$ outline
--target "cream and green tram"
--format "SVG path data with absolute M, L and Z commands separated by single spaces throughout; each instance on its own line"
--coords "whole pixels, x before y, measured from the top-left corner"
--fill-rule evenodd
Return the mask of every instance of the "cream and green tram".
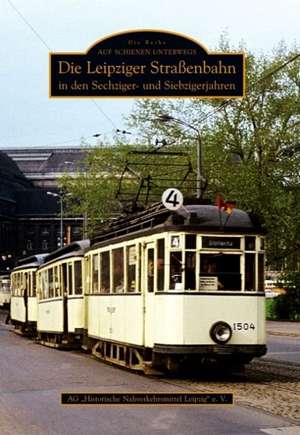
M 89 240 L 83 240 L 67 245 L 48 255 L 44 263 L 39 269 L 37 274 L 38 288 L 38 318 L 37 325 L 38 337 L 41 343 L 55 347 L 72 347 L 81 344 L 82 335 L 84 328 L 84 315 L 83 270 L 83 257 L 84 251 L 89 245 Z
M 170 212 L 160 204 L 132 217 L 114 222 L 95 237 L 85 255 L 86 287 L 86 302 L 85 347 L 102 359 L 135 369 L 146 371 L 153 368 L 177 369 L 182 366 L 192 364 L 200 367 L 200 363 L 220 363 L 224 366 L 242 365 L 266 353 L 264 275 L 264 240 L 261 228 L 246 212 L 236 209 L 229 215 L 215 206 L 209 205 L 187 205 L 178 212 Z
M 13 270 L 11 274 L 11 298 L 10 311 L 11 323 L 19 330 L 24 333 L 32 333 L 36 330 L 37 316 L 37 304 L 36 281 L 36 272 L 38 268 L 43 262 L 47 254 L 39 254 L 41 255 L 36 255 L 19 260 L 17 265 Z

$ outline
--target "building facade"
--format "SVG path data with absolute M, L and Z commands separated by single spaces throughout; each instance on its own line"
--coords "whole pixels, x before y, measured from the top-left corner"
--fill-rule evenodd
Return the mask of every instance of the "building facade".
M 18 259 L 36 254 L 50 252 L 65 244 L 82 238 L 83 230 L 83 217 L 65 217 L 61 211 L 60 196 L 49 195 L 49 191 L 58 194 L 58 181 L 61 176 L 66 173 L 78 172 L 83 166 L 84 157 L 86 153 L 79 150 L 41 150 L 0 150 L 0 272 L 7 272 L 13 267 Z M 63 235 L 63 240 L 61 240 L 61 226 Z

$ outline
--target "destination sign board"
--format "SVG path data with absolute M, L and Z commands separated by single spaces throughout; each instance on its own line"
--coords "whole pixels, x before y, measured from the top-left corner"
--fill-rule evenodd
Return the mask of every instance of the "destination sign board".
M 202 248 L 219 249 L 240 249 L 240 238 L 238 237 L 202 237 Z

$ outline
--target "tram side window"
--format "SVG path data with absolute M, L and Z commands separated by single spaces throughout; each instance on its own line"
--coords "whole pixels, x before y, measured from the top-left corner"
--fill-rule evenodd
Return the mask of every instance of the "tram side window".
M 240 260 L 240 255 L 224 254 L 217 253 L 215 254 L 201 254 L 200 259 L 200 290 L 213 290 L 236 291 L 241 291 L 241 285 Z
M 16 296 L 17 292 L 16 294 L 16 275 L 14 274 L 12 278 L 12 295 L 15 296 Z
M 182 253 L 177 251 L 170 253 L 170 288 L 173 289 L 177 290 L 181 290 L 183 289 L 182 284 Z
M 20 291 L 20 296 L 23 296 L 25 284 L 25 277 L 24 273 L 21 273 L 20 276 L 20 286 L 19 293 Z
M 93 293 L 91 291 L 91 286 L 90 273 L 89 273 L 91 265 L 90 267 L 91 256 L 86 256 L 84 259 L 84 276 L 86 277 L 85 284 L 85 290 L 87 294 Z
M 27 299 L 30 293 L 29 280 L 29 273 L 25 273 L 24 276 L 24 280 L 23 293 L 24 299 Z
M 258 291 L 264 291 L 264 254 L 260 253 L 259 255 L 258 253 Z
M 19 296 L 20 294 L 20 290 L 19 292 L 20 286 L 20 273 L 17 273 L 16 278 L 16 295 Z
M 17 296 L 20 296 L 21 294 L 20 287 L 21 289 L 21 277 L 20 273 L 17 274 L 16 287 L 16 292 Z
M 52 298 L 54 295 L 54 285 L 53 270 L 51 267 L 49 270 L 49 298 Z
M 36 297 L 36 274 L 37 273 L 33 272 L 31 274 L 31 283 L 32 293 L 32 297 Z
M 32 272 L 28 272 L 27 274 L 26 285 L 28 296 L 31 296 L 32 294 Z
M 19 294 L 20 277 L 20 275 L 18 272 L 16 275 L 15 286 L 16 284 L 15 291 L 15 295 L 18 296 Z
M 255 274 L 256 276 L 255 269 L 255 254 L 250 253 L 246 253 L 245 256 L 245 291 L 255 291 Z
M 98 293 L 99 283 L 99 256 L 98 254 L 94 254 L 92 258 L 92 293 Z
M 28 272 L 27 277 L 27 293 L 28 297 L 31 297 L 32 295 L 32 282 L 31 275 L 32 277 L 32 272 Z
M 141 292 L 142 284 L 142 244 L 140 243 L 138 243 L 138 268 L 137 272 L 138 276 L 137 281 L 138 282 L 137 287 L 138 291 Z
M 22 292 L 22 275 L 20 272 L 18 275 L 18 283 L 17 288 L 18 296 L 21 296 Z
M 66 297 L 67 293 L 67 273 L 67 265 L 68 264 L 64 263 L 60 265 L 61 271 L 61 280 L 62 296 L 65 297 Z
M 100 254 L 101 274 L 101 293 L 109 293 L 110 291 L 110 253 L 108 250 L 107 252 L 103 252 Z
M 68 264 L 68 285 L 69 295 L 72 295 L 73 293 L 73 278 L 72 269 L 73 271 L 72 263 Z
M 34 281 L 36 286 L 36 296 L 40 298 L 41 300 L 41 274 L 39 273 L 34 273 L 35 279 L 34 277 Z
M 49 298 L 49 294 L 48 277 L 48 270 L 42 272 L 42 294 L 44 299 L 45 299 Z
M 23 292 L 23 278 L 24 276 L 22 272 L 19 275 L 19 281 L 18 292 L 19 296 L 22 296 Z
M 113 292 L 116 293 L 120 293 L 124 292 L 124 259 L 123 248 L 118 248 L 113 250 L 112 249 L 113 261 Z
M 165 286 L 164 287 L 165 273 L 165 243 L 164 239 L 159 239 L 157 242 L 157 291 L 163 291 Z
M 74 265 L 75 281 L 75 295 L 79 295 L 82 294 L 82 265 L 81 261 L 75 261 Z
M 53 271 L 54 277 L 53 275 L 54 285 L 54 297 L 59 297 L 60 295 L 59 275 L 59 270 L 58 266 L 55 266 Z
M 131 246 L 127 247 L 127 259 L 126 263 L 127 275 L 127 279 L 126 288 L 128 292 L 135 292 L 136 290 L 136 262 L 137 258 L 136 251 L 136 246 Z
M 149 248 L 147 252 L 147 288 L 148 292 L 153 292 L 154 290 L 154 250 L 153 248 Z

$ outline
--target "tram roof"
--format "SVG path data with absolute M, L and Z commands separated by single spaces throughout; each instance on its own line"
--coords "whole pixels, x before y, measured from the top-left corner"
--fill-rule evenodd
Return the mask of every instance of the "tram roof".
M 90 240 L 85 240 L 77 241 L 63 247 L 53 252 L 48 255 L 47 256 L 43 264 L 48 264 L 58 259 L 62 259 L 67 258 L 74 256 L 82 256 L 87 248 L 90 246 Z
M 230 215 L 225 211 L 221 210 L 216 206 L 208 204 L 188 204 L 176 211 L 167 210 L 160 202 L 143 211 L 111 222 L 100 229 L 92 241 L 92 244 L 97 244 L 115 238 L 124 238 L 137 233 L 140 235 L 165 231 L 189 231 L 203 232 L 207 233 L 212 232 L 222 234 L 234 233 L 247 234 L 262 234 L 263 231 L 257 217 L 235 207 Z
M 30 268 L 36 268 L 40 266 L 45 260 L 45 259 L 48 255 L 48 253 L 43 253 L 45 254 L 39 254 L 28 257 L 18 260 L 17 266 L 12 271 L 19 270 Z

